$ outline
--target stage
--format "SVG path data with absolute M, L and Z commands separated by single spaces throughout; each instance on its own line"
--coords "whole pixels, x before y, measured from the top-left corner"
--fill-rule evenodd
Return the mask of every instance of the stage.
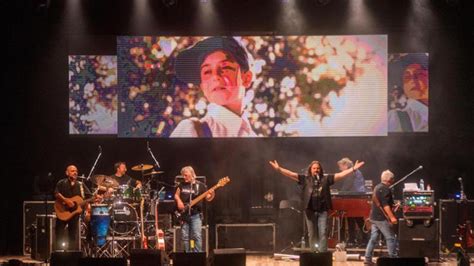
M 294 260 L 284 259 L 278 259 L 273 256 L 269 255 L 247 255 L 246 260 L 246 266 L 298 266 L 300 262 L 296 259 Z M 0 265 L 8 265 L 8 260 L 17 260 L 21 261 L 24 265 L 47 266 L 50 264 L 35 260 L 25 256 L 4 256 L 0 258 Z M 452 266 L 456 265 L 456 260 L 453 256 L 452 258 L 447 258 L 440 262 L 431 262 L 427 264 L 430 266 Z M 333 266 L 363 266 L 364 264 L 362 260 L 360 261 L 337 262 L 333 261 Z M 19 265 L 17 264 L 10 264 L 13 265 Z M 474 263 L 471 263 L 472 266 Z

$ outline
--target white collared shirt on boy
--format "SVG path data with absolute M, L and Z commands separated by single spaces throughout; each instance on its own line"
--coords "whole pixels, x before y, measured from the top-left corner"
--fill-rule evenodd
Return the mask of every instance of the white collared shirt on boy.
M 207 123 L 212 134 L 212 137 L 257 137 L 257 136 L 252 129 L 248 120 L 245 116 L 239 116 L 222 106 L 212 103 L 207 106 L 207 114 L 198 121 L 202 124 Z M 169 137 L 175 138 L 184 137 L 199 137 L 195 124 L 196 118 L 192 118 L 181 121 Z

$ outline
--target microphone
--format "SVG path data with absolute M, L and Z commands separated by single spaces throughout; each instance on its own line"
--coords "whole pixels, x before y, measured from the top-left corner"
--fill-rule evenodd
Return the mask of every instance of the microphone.
M 460 182 L 462 182 L 462 177 L 459 177 L 458 180 Z
M 417 168 L 419 169 L 423 169 L 423 166 L 421 165 Z
M 99 151 L 101 153 L 102 153 L 102 149 L 101 145 L 98 145 Z
M 149 141 L 145 142 L 147 143 L 147 150 L 150 150 Z
M 48 178 L 51 178 L 52 174 L 51 172 L 48 172 L 48 176 L 47 174 Z

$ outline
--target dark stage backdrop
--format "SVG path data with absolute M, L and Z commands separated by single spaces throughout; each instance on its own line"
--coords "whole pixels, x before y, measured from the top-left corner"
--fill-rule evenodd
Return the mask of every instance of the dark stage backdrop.
M 177 8 L 165 8 L 161 1 L 98 1 L 94 0 L 74 1 L 50 1 L 49 7 L 34 6 L 44 1 L 23 1 L 4 4 L 9 19 L 6 33 L 8 49 L 4 51 L 8 71 L 2 72 L 3 106 L 3 154 L 7 157 L 2 171 L 5 182 L 2 191 L 0 227 L 0 253 L 21 253 L 21 241 L 22 201 L 31 199 L 36 189 L 34 180 L 52 174 L 51 180 L 61 178 L 67 164 L 76 164 L 83 175 L 88 173 L 98 152 L 98 145 L 102 145 L 103 155 L 94 173 L 111 174 L 113 163 L 118 160 L 126 161 L 129 166 L 141 163 L 153 163 L 146 150 L 146 139 L 122 139 L 112 136 L 69 136 L 68 131 L 68 76 L 67 67 L 69 54 L 116 54 L 116 36 L 121 35 L 299 35 L 325 35 L 388 34 L 388 53 L 425 52 L 430 53 L 430 100 L 429 133 L 409 134 L 390 134 L 386 137 L 285 138 L 243 139 L 150 139 L 150 144 L 168 178 L 176 175 L 182 166 L 191 165 L 195 167 L 197 174 L 207 176 L 210 185 L 226 174 L 232 178 L 231 183 L 220 191 L 210 207 L 210 224 L 218 222 L 222 214 L 234 215 L 239 222 L 252 220 L 251 207 L 267 204 L 277 208 L 279 200 L 298 196 L 293 182 L 275 173 L 268 164 L 268 160 L 276 159 L 285 167 L 298 171 L 306 167 L 311 160 L 321 160 L 327 173 L 336 171 L 336 161 L 344 156 L 365 161 L 363 174 L 377 183 L 380 172 L 389 168 L 400 178 L 421 164 L 424 168 L 407 182 L 422 178 L 436 190 L 436 199 L 445 198 L 458 190 L 457 178 L 463 176 L 468 196 L 474 197 L 472 152 L 473 148 L 473 97 L 472 52 L 474 31 L 466 26 L 473 16 L 468 11 L 473 9 L 469 1 L 399 1 L 377 1 L 366 5 L 364 1 L 331 1 L 326 5 L 318 5 L 311 1 L 253 1 L 220 1 L 213 6 L 197 1 L 179 1 Z M 269 204 L 263 197 L 271 192 L 275 198 Z

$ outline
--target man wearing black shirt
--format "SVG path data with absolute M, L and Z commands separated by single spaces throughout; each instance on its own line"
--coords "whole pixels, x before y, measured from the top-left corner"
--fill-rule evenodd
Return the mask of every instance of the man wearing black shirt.
M 373 251 L 379 236 L 381 232 L 386 240 L 388 252 L 390 257 L 396 257 L 396 243 L 395 234 L 391 226 L 398 222 L 392 210 L 392 206 L 394 205 L 393 197 L 389 187 L 394 182 L 394 175 L 390 170 L 385 170 L 381 175 L 381 183 L 376 186 L 375 185 L 370 217 L 370 221 L 372 225 L 370 239 L 367 246 L 365 256 L 365 265 L 373 265 L 372 259 Z
M 66 178 L 60 180 L 56 185 L 54 193 L 57 201 L 61 202 L 70 208 L 74 208 L 74 202 L 68 199 L 75 196 L 80 196 L 83 200 L 92 197 L 90 190 L 81 182 L 77 180 L 78 171 L 75 165 L 69 165 L 66 170 Z M 79 221 L 79 214 L 67 221 L 62 221 L 56 218 L 55 239 L 55 245 L 56 249 L 66 249 L 75 250 L 79 249 L 78 245 L 79 241 L 78 235 L 79 235 L 78 227 Z M 65 233 L 67 225 L 67 237 Z
M 196 175 L 193 168 L 190 166 L 182 167 L 181 174 L 185 181 L 179 185 L 175 194 L 175 200 L 179 211 L 184 211 L 183 215 L 186 217 L 181 227 L 182 233 L 181 234 L 185 252 L 202 252 L 202 238 L 201 234 L 202 222 L 202 213 L 203 205 L 202 201 L 191 208 L 185 208 L 185 206 L 190 204 L 192 200 L 207 191 L 207 188 L 205 184 L 196 180 Z M 206 200 L 209 201 L 213 200 L 215 194 L 212 189 L 206 196 Z
M 110 177 L 114 178 L 119 184 L 120 185 L 127 185 L 131 187 L 137 188 L 141 188 L 141 182 L 137 180 L 133 179 L 133 178 L 126 174 L 127 170 L 126 163 L 124 162 L 118 162 L 114 164 L 115 174 Z
M 124 162 L 118 162 L 114 164 L 115 174 L 110 177 L 114 179 L 119 183 L 119 184 L 123 190 L 120 192 L 124 194 L 120 196 L 127 196 L 125 197 L 135 198 L 136 194 L 135 194 L 137 189 L 141 189 L 143 187 L 142 186 L 141 182 L 133 178 L 126 174 L 127 170 L 126 163 Z M 109 188 L 106 197 L 107 198 L 111 197 L 113 192 L 114 192 L 114 188 Z
M 322 252 L 327 251 L 327 234 L 326 230 L 327 224 L 328 211 L 332 209 L 332 204 L 330 192 L 330 186 L 361 167 L 365 163 L 357 161 L 353 167 L 335 174 L 325 175 L 320 162 L 316 161 L 313 161 L 309 164 L 306 175 L 300 175 L 294 172 L 279 166 L 278 162 L 275 160 L 269 162 L 275 170 L 297 182 L 303 189 L 303 206 L 305 209 L 305 216 L 309 239 L 311 249 L 317 249 Z M 319 243 L 317 246 L 315 235 L 317 230 L 319 234 Z

